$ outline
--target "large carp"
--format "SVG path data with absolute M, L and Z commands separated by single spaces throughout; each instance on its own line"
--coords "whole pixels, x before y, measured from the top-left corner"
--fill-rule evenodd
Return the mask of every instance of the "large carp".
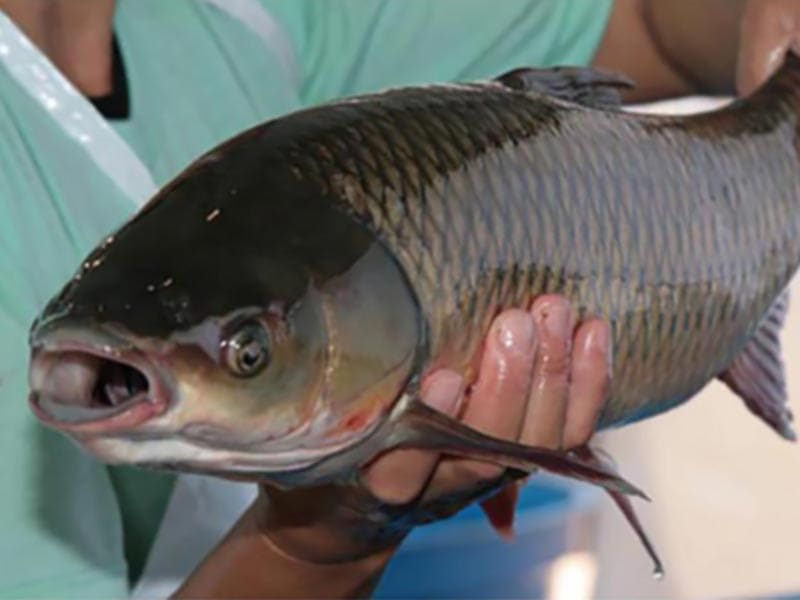
M 502 308 L 528 305 L 537 294 L 554 293 L 568 297 L 582 316 L 602 316 L 612 324 L 614 356 L 611 392 L 599 423 L 603 429 L 662 412 L 689 398 L 715 377 L 721 377 L 751 409 L 785 437 L 793 439 L 777 336 L 786 307 L 784 292 L 800 261 L 799 59 L 790 54 L 781 70 L 753 95 L 712 113 L 683 117 L 636 115 L 619 110 L 617 88 L 629 84 L 624 78 L 587 69 L 516 70 L 490 82 L 397 89 L 304 110 L 251 129 L 204 155 L 161 191 L 141 212 L 93 251 L 73 278 L 45 309 L 32 328 L 31 405 L 44 422 L 65 431 L 104 460 L 261 479 L 286 487 L 351 483 L 359 467 L 390 447 L 417 446 L 493 461 L 520 472 L 540 467 L 605 486 L 637 526 L 625 494 L 638 492 L 584 448 L 569 454 L 489 439 L 422 405 L 417 398 L 420 379 L 439 366 L 456 369 L 471 382 L 490 321 Z

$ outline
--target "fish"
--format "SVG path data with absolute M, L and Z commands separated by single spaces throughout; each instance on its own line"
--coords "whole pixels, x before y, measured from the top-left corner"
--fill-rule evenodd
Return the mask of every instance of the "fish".
M 787 285 L 800 263 L 800 163 L 799 159 L 800 59 L 790 52 L 781 68 L 758 91 L 715 111 L 691 116 L 643 115 L 621 109 L 622 92 L 634 84 L 623 75 L 590 68 L 517 69 L 488 81 L 395 88 L 306 108 L 249 129 L 204 154 L 154 196 L 131 220 L 101 242 L 31 325 L 30 406 L 43 423 L 64 432 L 103 461 L 258 480 L 286 489 L 327 485 L 353 490 L 359 470 L 382 452 L 401 447 L 424 448 L 502 465 L 513 479 L 541 469 L 604 487 L 630 522 L 660 572 L 663 568 L 632 508 L 631 498 L 645 494 L 618 474 L 608 458 L 590 448 L 552 450 L 492 439 L 421 403 L 420 382 L 433 370 L 449 367 L 474 382 L 484 337 L 494 317 L 505 308 L 525 306 L 542 293 L 564 295 L 582 318 L 599 317 L 610 322 L 613 342 L 611 387 L 598 422 L 601 431 L 652 417 L 686 402 L 715 377 L 724 381 L 746 406 L 785 439 L 794 439 L 779 338 L 787 307 Z M 441 503 L 433 514 L 448 514 L 487 492 L 483 489 Z M 413 502 L 391 514 L 428 520 L 432 509 Z

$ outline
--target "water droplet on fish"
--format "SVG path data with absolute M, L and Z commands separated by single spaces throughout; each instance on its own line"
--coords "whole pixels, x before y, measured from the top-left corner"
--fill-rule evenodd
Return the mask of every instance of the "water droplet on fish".
M 150 284 L 146 286 L 146 291 L 151 293 L 154 292 L 155 292 L 156 287 L 154 286 L 156 285 Z
M 161 283 L 161 287 L 163 288 L 167 288 L 172 285 L 174 281 L 172 277 L 168 277 Z

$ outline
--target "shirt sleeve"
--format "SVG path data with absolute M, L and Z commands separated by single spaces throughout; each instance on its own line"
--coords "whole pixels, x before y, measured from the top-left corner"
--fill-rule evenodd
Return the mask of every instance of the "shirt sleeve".
M 303 70 L 302 100 L 309 104 L 351 94 L 373 91 L 392 86 L 448 81 L 464 81 L 495 77 L 510 69 L 524 66 L 589 65 L 603 36 L 612 7 L 612 0 L 441 0 L 340 0 L 336 2 L 261 0 L 288 32 Z

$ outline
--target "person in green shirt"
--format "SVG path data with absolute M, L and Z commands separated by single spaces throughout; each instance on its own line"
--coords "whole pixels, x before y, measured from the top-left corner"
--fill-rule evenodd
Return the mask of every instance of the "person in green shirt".
M 122 223 L 146 197 L 204 151 L 245 128 L 300 107 L 347 95 L 397 85 L 488 78 L 520 65 L 593 64 L 626 72 L 640 84 L 628 99 L 639 100 L 704 91 L 748 91 L 762 81 L 787 49 L 796 45 L 800 6 L 791 0 L 709 0 L 705 1 L 605 0 L 401 0 L 0 0 L 0 332 L 0 419 L 2 423 L 0 522 L 0 597 L 118 597 L 126 595 L 152 564 L 158 532 L 182 515 L 164 515 L 173 487 L 174 477 L 99 465 L 60 436 L 38 427 L 26 407 L 27 328 L 39 309 L 101 237 Z M 465 392 L 455 373 L 439 372 L 426 384 L 426 401 L 491 434 L 554 447 L 579 445 L 589 438 L 607 383 L 608 326 L 596 320 L 577 325 L 564 300 L 550 297 L 537 300 L 531 311 L 510 311 L 497 319 L 489 336 L 477 386 Z M 368 595 L 396 548 L 364 549 L 360 558 L 332 566 L 305 559 L 304 549 L 325 545 L 326 554 L 337 556 L 336 524 L 321 517 L 279 534 L 280 508 L 305 499 L 273 493 L 269 504 L 261 494 L 176 593 L 187 597 Z M 495 468 L 405 450 L 383 457 L 364 474 L 372 493 L 387 501 L 400 501 L 422 493 L 430 495 L 499 476 Z M 179 554 L 205 553 L 221 537 L 212 525 L 204 545 L 184 544 Z M 513 491 L 504 491 L 487 511 L 496 516 L 513 508 Z M 190 525 L 199 530 L 215 521 L 207 506 Z

